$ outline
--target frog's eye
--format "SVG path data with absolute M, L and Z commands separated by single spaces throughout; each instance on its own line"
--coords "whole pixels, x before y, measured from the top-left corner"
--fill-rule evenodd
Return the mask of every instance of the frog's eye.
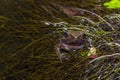
M 84 33 L 82 35 L 83 38 L 86 38 L 87 35 Z
M 67 38 L 75 38 L 73 36 L 66 31 L 66 32 L 63 33 L 64 37 Z
M 68 37 L 69 36 L 67 32 L 65 32 L 63 33 L 64 37 Z

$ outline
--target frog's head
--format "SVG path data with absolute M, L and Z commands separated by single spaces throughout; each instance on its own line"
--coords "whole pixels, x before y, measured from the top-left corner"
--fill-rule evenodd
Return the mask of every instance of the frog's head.
M 79 39 L 77 38 L 85 39 L 86 38 L 86 34 L 83 32 L 77 30 L 73 30 L 69 29 L 65 32 L 65 37 L 68 38 Z
M 64 37 L 60 39 L 60 45 L 64 48 L 68 50 L 76 50 L 82 48 L 84 47 L 82 46 L 84 46 L 86 42 L 85 41 L 86 36 L 85 33 L 81 32 L 82 31 L 71 30 L 67 30 L 65 33 Z

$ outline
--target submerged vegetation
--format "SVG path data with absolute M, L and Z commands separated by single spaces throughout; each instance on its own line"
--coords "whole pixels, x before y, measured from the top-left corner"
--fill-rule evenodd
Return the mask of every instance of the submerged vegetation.
M 49 2 L 45 0 L 27 0 L 23 1 L 21 0 L 19 1 L 15 0 L 15 1 L 17 5 L 13 5 L 12 8 L 8 8 L 13 11 L 6 14 L 7 15 L 1 13 L 0 20 L 0 72 L 0 80 L 115 80 L 120 79 L 120 25 L 120 16 L 119 11 L 113 11 L 105 12 L 100 14 L 99 12 L 101 9 L 100 10 L 94 8 L 92 9 L 94 10 L 85 8 L 82 4 L 80 9 L 74 7 L 80 7 L 77 0 L 75 4 L 74 1 L 70 3 L 66 0 L 63 4 L 61 0 L 57 2 L 53 0 L 54 1 Z M 66 61 L 61 64 L 56 54 L 55 47 L 58 43 L 59 38 L 62 36 L 65 31 L 66 28 L 71 28 L 72 30 L 76 30 L 81 31 L 85 33 L 87 37 L 87 40 L 91 40 L 91 46 L 90 47 L 89 45 L 81 50 L 75 51 L 76 52 L 72 51 L 68 54 L 72 57 L 70 61 Z M 89 56 L 85 56 L 93 53 L 98 54 L 98 57 L 94 59 L 89 58 Z M 92 51 L 91 47 L 92 45 L 92 49 L 94 46 L 94 51 Z M 95 5 L 94 4 L 93 5 L 91 1 L 91 6 Z M 77 13 L 73 15 L 70 15 L 74 13 Z M 87 1 L 86 4 L 87 6 Z

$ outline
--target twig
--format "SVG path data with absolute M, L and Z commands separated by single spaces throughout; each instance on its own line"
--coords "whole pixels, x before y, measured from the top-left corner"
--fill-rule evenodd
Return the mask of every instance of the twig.
M 116 56 L 120 56 L 120 53 L 117 53 L 109 55 L 104 55 L 94 59 L 88 63 L 90 64 L 98 60 L 109 57 Z

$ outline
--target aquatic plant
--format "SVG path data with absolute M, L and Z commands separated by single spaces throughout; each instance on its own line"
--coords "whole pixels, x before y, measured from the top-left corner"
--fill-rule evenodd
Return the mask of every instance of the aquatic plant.
M 111 67 L 114 72 L 116 72 L 111 75 L 100 76 L 102 79 L 102 77 L 108 79 L 113 75 L 115 75 L 119 73 L 119 69 L 117 66 L 120 64 L 116 62 L 120 59 L 115 57 L 117 56 L 113 56 L 113 53 L 118 53 L 120 50 L 120 41 L 119 43 L 120 35 L 120 15 L 118 14 L 113 14 L 107 15 L 105 14 L 102 18 L 101 16 L 97 14 L 97 16 L 92 15 L 92 13 L 95 14 L 94 12 L 84 9 L 81 10 L 86 11 L 83 17 L 83 15 L 75 16 L 68 15 L 62 12 L 59 8 L 52 5 L 48 2 L 44 0 L 26 0 L 22 2 L 21 3 L 21 4 L 14 6 L 13 11 L 9 16 L 9 18 L 1 15 L 0 20 L 0 75 L 0 80 L 72 80 L 77 80 L 96 79 L 100 75 L 96 76 L 97 71 L 99 74 L 103 72 L 102 71 L 101 69 L 107 69 L 106 71 L 111 73 Z M 58 40 L 64 32 L 66 28 L 77 29 L 78 31 L 82 31 L 86 33 L 87 37 L 88 38 L 92 40 L 91 44 L 93 46 L 91 51 L 87 48 L 74 52 L 70 51 L 70 56 L 72 57 L 70 61 L 65 61 L 61 64 L 56 54 L 55 49 L 55 45 L 58 44 Z M 89 55 L 93 53 L 98 53 L 100 57 L 92 60 L 88 57 L 85 55 Z M 110 56 L 109 59 L 105 57 L 101 58 L 101 56 L 105 56 L 103 55 L 112 55 L 112 60 Z M 93 75 L 88 75 L 89 71 L 93 73 L 92 74 Z M 69 3 L 64 0 L 64 4 L 64 5 Z M 61 25 L 60 23 L 63 22 L 68 23 Z M 91 65 L 92 63 L 92 62 L 97 64 Z M 95 70 L 91 71 L 91 67 Z M 84 72 L 88 70 L 88 74 Z M 91 64 L 90 68 L 87 65 Z M 112 63 L 114 65 L 109 65 Z M 23 0 L 18 0 L 21 1 Z

